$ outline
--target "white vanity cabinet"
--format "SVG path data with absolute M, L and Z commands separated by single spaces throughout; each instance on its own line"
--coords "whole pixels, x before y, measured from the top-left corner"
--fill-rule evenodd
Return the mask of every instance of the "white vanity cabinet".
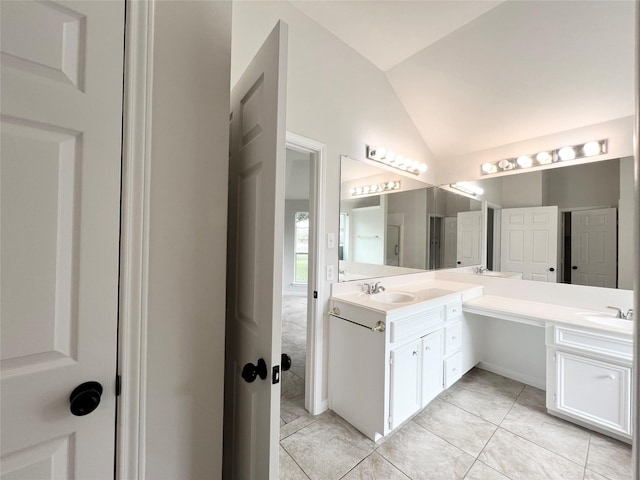
M 414 305 L 409 308 L 383 312 L 332 299 L 330 307 L 329 382 L 330 408 L 370 438 L 376 440 L 385 435 L 415 414 L 443 390 L 462 376 L 461 354 L 463 333 L 461 295 L 456 294 Z
M 625 440 L 631 439 L 632 374 L 632 341 L 630 337 L 604 332 L 554 325 L 549 325 L 546 332 L 547 354 L 547 408 L 550 413 L 569 418 L 590 428 L 603 431 Z

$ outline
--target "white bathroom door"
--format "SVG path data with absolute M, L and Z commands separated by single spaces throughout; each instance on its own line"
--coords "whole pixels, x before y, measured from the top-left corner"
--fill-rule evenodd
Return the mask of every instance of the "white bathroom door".
M 280 387 L 278 370 L 280 365 L 281 341 L 282 278 L 286 152 L 286 125 L 287 25 L 279 21 L 234 88 L 231 97 L 231 139 L 229 181 L 229 197 L 226 359 L 225 384 L 225 402 L 224 477 L 235 480 L 277 479 L 279 470 Z
M 114 479 L 116 357 L 118 298 L 119 227 L 124 20 L 124 1 L 68 2 L 1 1 L 0 5 L 2 58 L 0 195 L 1 218 L 0 281 L 1 309 L 1 473 L 3 479 Z M 86 385 L 81 396 L 70 402 L 71 392 L 86 382 L 99 382 L 103 394 L 97 384 Z
M 557 206 L 534 207 L 502 209 L 501 228 L 501 271 L 522 272 L 524 280 L 532 280 L 550 282 L 557 282 L 558 267 L 557 263 L 558 245 L 558 209 Z
M 571 212 L 571 284 L 616 288 L 617 221 L 616 208 L 576 211 Z
M 470 212 L 459 212 L 457 215 L 457 246 L 456 250 L 457 260 L 456 262 L 458 267 L 474 265 L 479 265 L 482 261 L 482 211 L 472 211 Z

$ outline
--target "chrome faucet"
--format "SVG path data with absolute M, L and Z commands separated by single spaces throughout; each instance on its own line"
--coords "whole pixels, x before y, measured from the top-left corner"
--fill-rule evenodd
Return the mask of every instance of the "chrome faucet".
M 633 309 L 628 309 L 626 313 L 622 313 L 624 312 L 619 307 L 611 306 L 607 306 L 607 308 L 616 310 L 616 318 L 624 319 L 628 320 L 632 320 L 633 316 Z
M 483 273 L 488 271 L 489 270 L 485 267 L 481 265 L 482 266 L 474 267 L 474 273 L 480 275 L 484 274 Z
M 379 293 L 386 290 L 385 289 L 381 284 L 380 286 L 380 282 L 376 282 L 375 284 L 364 283 L 363 285 L 365 293 L 370 294 L 374 294 Z

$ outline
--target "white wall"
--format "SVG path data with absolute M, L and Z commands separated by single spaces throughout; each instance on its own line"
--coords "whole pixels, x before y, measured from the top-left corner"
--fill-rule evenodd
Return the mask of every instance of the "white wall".
M 307 295 L 307 285 L 294 285 L 294 267 L 295 259 L 294 255 L 295 235 L 295 212 L 309 212 L 309 200 L 285 200 L 284 241 L 283 283 L 283 294 L 298 294 Z
M 528 172 L 525 175 L 521 174 L 502 177 L 502 192 L 500 204 L 504 208 L 516 208 L 525 207 L 542 206 L 543 202 L 542 171 Z
M 243 1 L 233 2 L 232 83 L 233 86 L 263 41 L 280 18 L 289 25 L 287 130 L 327 145 L 325 221 L 327 233 L 338 233 L 339 211 L 340 154 L 348 155 L 356 159 L 365 158 L 365 144 L 381 145 L 426 163 L 429 169 L 422 179 L 429 183 L 435 183 L 434 164 L 432 156 L 384 74 L 352 49 L 315 23 L 287 2 Z M 326 263 L 338 267 L 338 254 L 336 248 L 325 250 Z M 323 336 L 324 351 L 323 358 L 327 359 L 328 331 L 324 326 L 328 320 L 325 315 L 319 328 Z M 327 361 L 323 366 L 323 399 L 327 400 Z M 327 285 L 325 298 L 318 299 L 327 309 L 329 290 Z M 322 265 L 319 271 L 326 271 Z
M 221 474 L 222 450 L 225 296 L 229 92 L 231 4 L 227 2 L 156 2 L 151 145 L 148 322 L 146 417 L 144 422 L 146 479 L 220 478 Z

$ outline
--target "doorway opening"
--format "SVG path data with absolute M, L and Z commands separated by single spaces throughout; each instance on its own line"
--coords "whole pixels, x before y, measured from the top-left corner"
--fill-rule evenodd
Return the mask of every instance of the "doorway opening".
M 283 371 L 281 377 L 281 424 L 290 422 L 305 413 L 305 387 L 307 340 L 308 297 L 309 250 L 310 214 L 309 202 L 310 182 L 310 153 L 286 148 L 286 168 L 284 226 L 284 247 L 282 309 L 282 352 L 291 358 L 291 368 L 287 371 Z
M 323 260 L 321 242 L 324 234 L 322 204 L 322 196 L 324 189 L 324 145 L 309 139 L 287 132 L 286 157 L 283 262 L 282 310 L 282 353 L 291 357 L 291 368 L 281 374 L 281 426 L 307 413 L 316 414 L 321 411 L 321 375 L 316 373 L 322 364 L 319 325 L 317 320 L 322 313 L 317 301 L 322 284 L 320 273 Z

